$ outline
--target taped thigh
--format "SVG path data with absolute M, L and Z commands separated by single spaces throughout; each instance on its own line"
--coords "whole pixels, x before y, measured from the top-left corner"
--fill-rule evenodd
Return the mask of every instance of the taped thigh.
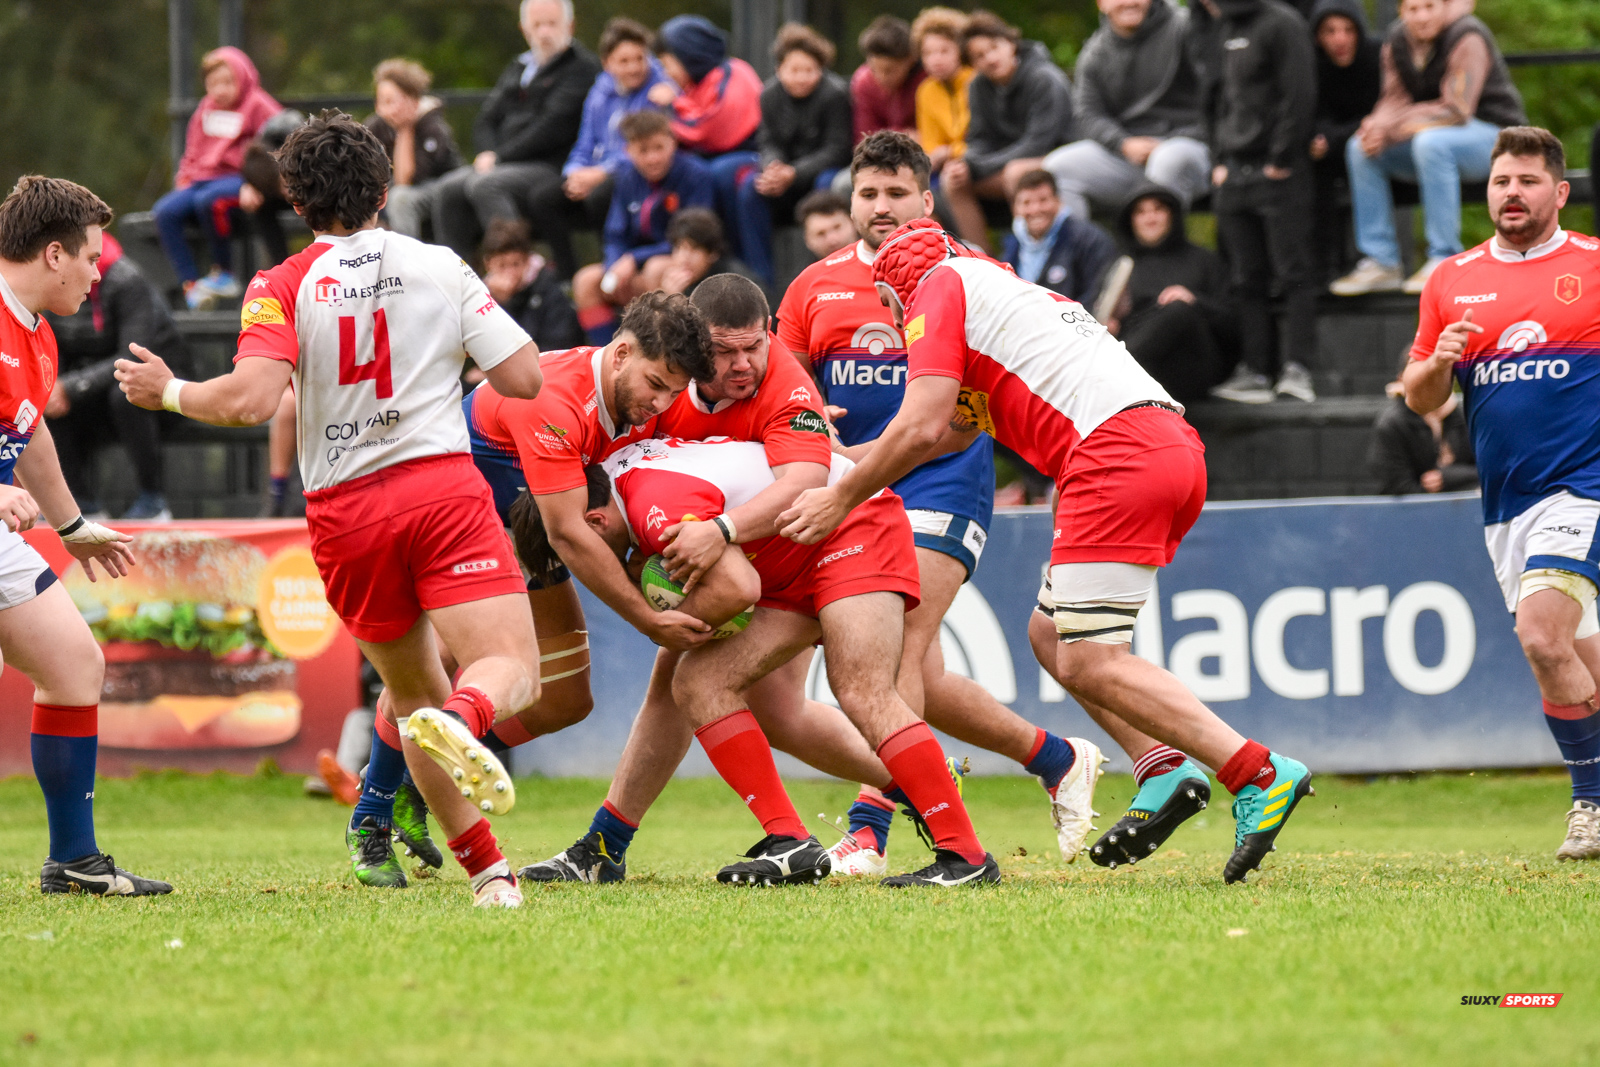
M 1083 641 L 1111 644 L 1131 644 L 1135 621 L 1141 608 L 1153 591 L 1156 569 L 1152 566 L 1114 562 L 1057 564 L 1050 569 L 1045 586 L 1055 609 L 1052 614 L 1060 640 L 1064 642 Z
M 588 630 L 578 630 L 540 640 L 540 683 L 546 684 L 577 675 L 589 669 L 590 665 Z M 576 636 L 580 642 L 572 647 L 546 652 L 545 648 Z
M 1588 577 L 1569 571 L 1556 568 L 1535 568 L 1522 573 L 1518 602 L 1535 592 L 1544 589 L 1551 589 L 1566 595 L 1580 605 L 1582 615 L 1574 638 L 1583 639 L 1600 634 L 1600 617 L 1597 613 L 1597 595 L 1600 591 Z

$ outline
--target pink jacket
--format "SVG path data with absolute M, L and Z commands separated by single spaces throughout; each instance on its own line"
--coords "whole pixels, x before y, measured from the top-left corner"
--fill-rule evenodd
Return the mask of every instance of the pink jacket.
M 218 109 L 209 98 L 203 98 L 188 124 L 185 147 L 175 180 L 178 187 L 239 173 L 246 148 L 266 121 L 283 109 L 281 105 L 261 87 L 259 73 L 250 58 L 239 49 L 229 46 L 216 50 L 232 70 L 239 87 L 238 98 L 231 109 Z
M 731 58 L 720 64 L 698 82 L 685 88 L 675 100 L 672 130 L 678 141 L 686 148 L 705 156 L 719 155 L 743 147 L 755 147 L 750 142 L 760 125 L 761 117 L 759 97 L 763 87 L 758 75 L 743 59 Z

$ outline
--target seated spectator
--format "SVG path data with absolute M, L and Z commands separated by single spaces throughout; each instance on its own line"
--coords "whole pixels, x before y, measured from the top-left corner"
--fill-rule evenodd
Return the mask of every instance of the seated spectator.
M 672 87 L 653 54 L 654 36 L 643 24 L 620 16 L 607 21 L 598 43 L 603 69 L 585 99 L 578 136 L 559 176 L 529 194 L 530 214 L 539 220 L 539 230 L 550 246 L 555 265 L 563 278 L 571 278 L 579 266 L 570 236 L 573 229 L 600 230 L 608 213 L 616 173 L 628 164 L 625 142 L 618 128 L 621 119 L 632 112 L 657 106 L 648 97 L 657 86 Z
M 1403 386 L 1398 377 L 1385 388 L 1390 401 L 1376 419 L 1368 452 L 1368 467 L 1379 483 L 1379 492 L 1391 495 L 1461 491 L 1475 489 L 1479 486 L 1471 437 L 1461 408 L 1459 392 L 1453 392 L 1445 404 L 1427 415 L 1418 415 L 1406 405 Z M 1401 353 L 1400 373 L 1412 362 L 1409 347 Z
M 733 220 L 736 189 L 740 180 L 758 167 L 757 134 L 760 126 L 762 82 L 752 67 L 742 59 L 728 56 L 726 34 L 707 19 L 696 14 L 670 18 L 658 32 L 656 50 L 667 75 L 681 90 L 675 94 L 665 84 L 651 91 L 651 101 L 672 108 L 672 132 L 681 145 L 709 162 L 717 210 L 729 231 L 734 252 L 747 259 L 749 254 Z
M 781 28 L 772 49 L 777 66 L 775 76 L 761 93 L 762 122 L 759 136 L 761 168 L 738 182 L 734 212 L 747 263 L 768 286 L 774 283 L 775 266 L 772 255 L 772 230 L 775 218 L 788 222 L 801 198 L 816 190 L 828 188 L 834 177 L 848 168 L 851 155 L 851 101 L 845 82 L 828 69 L 834 58 L 834 45 L 811 28 L 790 22 Z
M 711 207 L 713 200 L 708 164 L 690 153 L 679 151 L 667 118 L 658 111 L 640 110 L 623 117 L 620 126 L 631 166 L 619 172 L 603 236 L 603 263 L 582 267 L 573 278 L 573 293 L 579 319 L 592 345 L 606 345 L 613 335 L 618 313 L 635 295 L 659 288 L 661 276 L 669 264 L 671 245 L 666 237 L 668 224 L 677 212 L 688 207 Z
M 771 301 L 771 292 L 747 265 L 727 254 L 722 224 L 714 212 L 703 208 L 686 208 L 674 216 L 667 229 L 667 237 L 672 249 L 668 265 L 662 273 L 659 287 L 666 292 L 691 295 L 705 278 L 718 274 L 737 274 L 756 282 Z
M 1113 211 L 1125 201 L 1128 189 L 1148 180 L 1172 189 L 1186 206 L 1210 189 L 1210 157 L 1199 103 L 1200 83 L 1185 46 L 1189 28 L 1188 11 L 1163 0 L 1098 0 L 1103 23 L 1084 45 L 1077 64 L 1073 95 L 1077 140 L 1049 154 L 1043 166 L 1056 175 L 1063 199 L 1076 216 L 1087 219 L 1090 207 Z
M 523 0 L 520 27 L 530 47 L 507 65 L 481 108 L 473 127 L 477 154 L 471 164 L 451 172 L 438 185 L 433 206 L 434 238 L 468 260 L 475 254 L 481 234 L 494 219 L 527 217 L 537 234 L 540 220 L 531 216 L 532 194 L 555 182 L 578 136 L 584 102 L 601 68 L 595 56 L 572 39 L 573 7 L 571 0 Z
M 850 205 L 848 200 L 834 192 L 819 190 L 804 197 L 796 207 L 796 221 L 802 230 L 804 242 L 809 252 L 817 259 L 822 259 L 854 243 L 859 238 L 850 214 Z
M 975 73 L 964 61 L 962 39 L 968 20 L 964 13 L 948 7 L 931 7 L 923 10 L 912 24 L 911 31 L 914 51 L 919 57 L 925 76 L 917 88 L 915 103 L 917 135 L 930 159 L 934 174 L 938 174 L 945 163 L 964 155 L 969 113 L 967 88 Z
M 1238 340 L 1226 269 L 1215 253 L 1191 243 L 1186 236 L 1183 204 L 1177 194 L 1165 186 L 1148 183 L 1136 191 L 1118 218 L 1119 233 L 1134 265 L 1126 289 L 1107 327 L 1118 335 L 1135 359 L 1181 403 L 1203 399 L 1210 389 L 1227 378 L 1238 358 Z
M 292 209 L 285 197 L 275 155 L 291 132 L 306 121 L 303 112 L 286 108 L 267 121 L 246 149 L 241 168 L 243 182 L 239 194 L 240 209 L 250 215 L 252 227 L 266 247 L 270 267 L 287 260 L 289 253 L 288 243 L 278 213 Z
M 1106 270 L 1117 257 L 1116 244 L 1106 232 L 1085 217 L 1076 216 L 1058 195 L 1056 178 L 1047 170 L 1037 169 L 1020 177 L 1013 200 L 1013 232 L 1007 236 L 1001 258 L 1023 279 L 1045 287 L 1092 309 L 1098 297 Z
M 396 232 L 419 239 L 424 237 L 424 221 L 430 221 L 442 178 L 462 165 L 452 129 L 437 98 L 427 95 L 433 75 L 418 63 L 398 57 L 380 63 L 374 70 L 375 113 L 365 122 L 383 145 L 391 161 L 392 173 L 384 213 L 388 227 Z
M 529 334 L 542 351 L 562 350 L 585 344 L 585 338 L 574 307 L 563 291 L 560 278 L 541 256 L 536 255 L 527 224 L 520 220 L 495 220 L 489 227 L 481 252 L 486 271 L 484 282 L 491 295 Z
M 1489 29 L 1471 14 L 1450 20 L 1451 9 L 1444 0 L 1403 0 L 1399 19 L 1381 48 L 1382 91 L 1378 104 L 1347 143 L 1346 160 L 1353 201 L 1357 245 L 1363 257 L 1353 271 L 1329 287 L 1339 296 L 1397 289 L 1419 294 L 1438 262 L 1461 251 L 1460 181 L 1486 179 L 1490 169 L 1490 154 L 1500 128 L 1526 123 L 1522 101 Z M 1403 283 L 1400 250 L 1394 226 L 1391 177 L 1419 184 L 1428 250 L 1425 263 Z
M 968 88 L 970 112 L 966 154 L 945 164 L 940 186 L 964 239 L 986 249 L 990 248 L 987 227 L 975 225 L 982 217 L 980 201 L 1008 204 L 1020 175 L 1039 167 L 1044 156 L 1070 139 L 1072 130 L 1071 83 L 1041 43 L 1022 40 L 1017 30 L 990 12 L 974 12 L 962 34 L 967 55 L 977 73 Z
M 219 299 L 237 298 L 241 290 L 232 273 L 230 211 L 237 206 L 243 179 L 240 171 L 246 149 L 266 122 L 283 108 L 260 87 L 259 75 L 250 58 L 237 48 L 222 47 L 207 53 L 202 62 L 206 93 L 188 123 L 184 152 L 175 177 L 175 188 L 155 202 L 153 211 L 163 249 L 183 287 L 185 298 L 191 308 L 201 308 Z M 212 263 L 208 274 L 202 279 L 184 233 L 189 222 L 197 222 L 210 245 Z
M 924 76 L 913 46 L 910 26 L 903 20 L 890 15 L 878 15 L 858 37 L 858 47 L 865 60 L 852 75 L 848 86 L 853 104 L 853 144 L 869 134 L 883 129 L 916 134 L 916 94 Z
M 1378 102 L 1381 78 L 1380 43 L 1368 33 L 1365 10 L 1360 0 L 1318 0 L 1311 22 L 1317 49 L 1317 104 L 1315 130 L 1310 149 L 1316 187 L 1317 212 L 1315 242 L 1324 280 L 1351 267 L 1347 253 L 1348 211 L 1343 207 L 1347 193 L 1345 158 L 1347 142 Z
M 188 377 L 194 366 L 162 293 L 123 253 L 119 242 L 107 233 L 99 266 L 100 278 L 74 316 L 44 314 L 56 336 L 60 355 L 60 368 L 45 408 L 64 476 L 81 511 L 87 516 L 104 516 L 102 498 L 92 476 L 93 459 L 102 448 L 121 443 L 132 462 L 139 493 L 121 518 L 168 521 L 172 517 L 165 498 L 160 435 L 164 420 L 177 418 L 134 406 L 127 400 L 114 376 L 116 359 L 128 357 L 128 344 L 136 343 L 161 353 L 177 375 Z

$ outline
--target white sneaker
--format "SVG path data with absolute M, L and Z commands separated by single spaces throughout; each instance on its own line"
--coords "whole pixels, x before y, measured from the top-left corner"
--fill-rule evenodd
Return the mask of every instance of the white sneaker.
M 1588 801 L 1576 800 L 1567 816 L 1568 828 L 1566 838 L 1556 854 L 1558 860 L 1600 859 L 1600 806 Z
M 839 877 L 864 876 L 879 878 L 887 875 L 887 863 L 886 856 L 871 848 L 864 846 L 850 834 L 846 834 L 841 841 L 827 851 L 832 863 L 831 874 Z
M 1210 395 L 1220 399 L 1244 403 L 1263 404 L 1272 402 L 1275 398 L 1273 382 L 1263 375 L 1250 370 L 1247 366 L 1241 365 L 1227 381 L 1211 389 Z
M 1070 865 L 1083 850 L 1089 833 L 1096 828 L 1091 825 L 1091 820 L 1099 814 L 1092 809 L 1093 794 L 1107 759 L 1096 745 L 1082 738 L 1072 737 L 1065 740 L 1073 747 L 1076 757 L 1072 766 L 1053 791 L 1047 791 L 1051 801 L 1051 818 L 1056 829 L 1062 858 Z
M 1421 294 L 1428 280 L 1440 264 L 1444 262 L 1444 258 L 1429 258 L 1415 273 L 1405 280 L 1402 286 L 1402 291 L 1408 294 Z
M 502 860 L 471 879 L 474 895 L 474 908 L 519 908 L 523 902 L 523 896 L 516 880 L 511 876 L 508 861 Z
M 1331 283 L 1329 289 L 1333 294 L 1343 296 L 1356 296 L 1374 292 L 1401 290 L 1403 283 L 1400 267 L 1386 267 L 1371 257 L 1364 257 L 1357 264 L 1354 270 Z
M 487 814 L 502 815 L 510 811 L 515 804 L 515 788 L 503 765 L 490 750 L 473 736 L 459 719 L 436 709 L 421 709 L 399 724 L 403 735 L 414 742 L 431 758 L 451 775 L 463 796 Z
M 1275 394 L 1288 396 L 1309 403 L 1317 400 L 1312 374 L 1302 365 L 1296 362 L 1286 362 L 1275 387 Z

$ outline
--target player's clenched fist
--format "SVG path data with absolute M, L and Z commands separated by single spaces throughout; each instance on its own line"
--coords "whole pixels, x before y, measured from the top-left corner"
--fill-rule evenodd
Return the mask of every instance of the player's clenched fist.
M 849 510 L 835 487 L 809 489 L 799 495 L 792 507 L 777 517 L 777 528 L 781 535 L 800 544 L 818 544 L 841 524 Z
M 1453 364 L 1461 359 L 1472 334 L 1483 332 L 1483 327 L 1472 322 L 1473 311 L 1469 308 L 1465 311 L 1461 320 L 1448 325 L 1440 332 L 1433 353 L 1433 360 Z
M 24 489 L 13 486 L 0 485 L 0 519 L 9 531 L 18 532 L 30 529 L 38 519 L 40 512 L 39 506 L 29 492 Z
M 118 359 L 115 365 L 115 376 L 129 401 L 138 407 L 150 410 L 163 410 L 163 394 L 167 384 L 175 377 L 163 360 L 152 352 L 137 344 L 129 344 L 130 352 L 139 359 Z

